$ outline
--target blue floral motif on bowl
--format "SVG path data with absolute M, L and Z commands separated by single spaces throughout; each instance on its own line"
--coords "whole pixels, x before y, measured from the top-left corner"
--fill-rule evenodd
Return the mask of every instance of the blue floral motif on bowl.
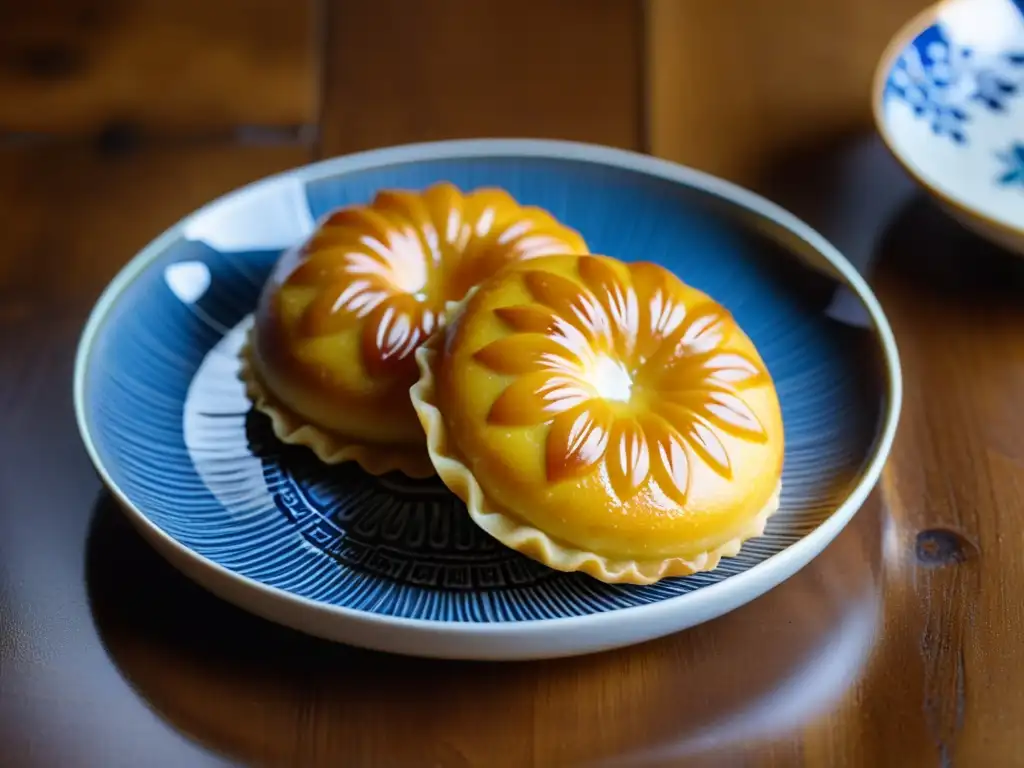
M 978 109 L 1006 113 L 1008 101 L 1019 97 L 1024 86 L 1024 51 L 1007 51 L 991 57 L 979 57 L 972 46 L 958 45 L 944 25 L 938 24 L 927 28 L 903 51 L 892 70 L 887 83 L 887 95 L 907 101 L 919 118 L 930 120 L 933 132 L 962 144 L 968 141 L 966 125 L 971 122 L 973 110 Z
M 1015 142 L 1010 148 L 1003 152 L 997 153 L 997 157 L 1005 166 L 1004 171 L 997 180 L 1000 185 L 1024 187 L 1024 142 Z

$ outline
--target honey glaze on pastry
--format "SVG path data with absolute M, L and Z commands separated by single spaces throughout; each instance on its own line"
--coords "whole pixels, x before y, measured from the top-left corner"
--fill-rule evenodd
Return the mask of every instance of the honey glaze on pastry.
M 417 478 L 433 474 L 421 427 L 409 400 L 409 387 L 418 379 L 414 350 L 443 323 L 445 304 L 461 299 L 472 286 L 510 262 L 557 253 L 588 251 L 581 237 L 540 208 L 521 206 L 503 190 L 486 188 L 464 194 L 451 184 L 441 183 L 422 191 L 381 191 L 370 204 L 345 207 L 326 215 L 307 242 L 283 255 L 275 267 L 261 294 L 248 344 L 243 353 L 243 376 L 256 406 L 271 416 L 277 435 L 284 441 L 309 445 L 326 463 L 355 460 L 374 475 L 397 469 Z
M 422 376 L 410 393 L 426 432 L 432 460 L 445 485 L 465 501 L 474 520 L 498 540 L 558 570 L 585 572 L 603 581 L 641 584 L 715 568 L 721 557 L 737 554 L 744 540 L 762 534 L 768 517 L 778 508 L 784 442 L 780 408 L 773 382 L 755 347 L 725 309 L 660 266 L 586 255 L 561 255 L 515 265 L 484 283 L 454 310 L 449 326 L 416 353 Z

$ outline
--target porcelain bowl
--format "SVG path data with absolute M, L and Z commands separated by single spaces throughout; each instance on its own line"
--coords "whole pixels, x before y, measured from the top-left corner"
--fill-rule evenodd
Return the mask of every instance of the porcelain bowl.
M 876 71 L 873 104 L 876 127 L 896 159 L 953 217 L 983 237 L 1024 256 L 1024 0 L 946 0 L 928 8 L 905 25 L 892 39 Z

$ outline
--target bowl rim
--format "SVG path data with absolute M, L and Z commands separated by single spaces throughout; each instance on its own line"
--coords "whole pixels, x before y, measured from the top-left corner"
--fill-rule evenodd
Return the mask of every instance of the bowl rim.
M 98 298 L 81 333 L 75 358 L 72 390 L 76 424 L 88 455 L 102 481 L 143 537 L 186 575 L 222 597 L 250 611 L 313 634 L 331 637 L 309 629 L 310 622 L 282 621 L 280 614 L 298 609 L 319 619 L 350 622 L 363 631 L 406 629 L 418 633 L 419 638 L 456 635 L 465 640 L 499 637 L 511 643 L 534 641 L 565 630 L 599 632 L 628 619 L 653 623 L 669 621 L 684 604 L 693 615 L 717 616 L 716 603 L 737 607 L 776 586 L 812 560 L 849 522 L 877 484 L 894 442 L 902 406 L 903 388 L 900 359 L 893 332 L 877 298 L 853 265 L 824 237 L 798 217 L 760 195 L 731 182 L 676 163 L 637 152 L 593 144 L 551 139 L 488 138 L 448 140 L 400 145 L 325 159 L 255 180 L 219 196 L 185 216 L 147 244 L 116 275 Z M 113 480 L 92 437 L 91 420 L 87 413 L 86 380 L 98 334 L 125 290 L 184 232 L 189 222 L 232 199 L 258 189 L 293 180 L 305 182 L 402 163 L 483 157 L 531 158 L 579 161 L 617 168 L 663 179 L 711 196 L 777 226 L 823 258 L 861 302 L 869 315 L 881 354 L 884 402 L 875 438 L 860 476 L 845 498 L 826 519 L 799 540 L 747 570 L 701 589 L 652 603 L 579 616 L 504 622 L 457 622 L 388 616 L 315 601 L 235 572 L 184 545 L 152 521 Z
M 923 188 L 938 200 L 964 216 L 982 223 L 996 231 L 1011 237 L 1024 237 L 1024 223 L 1018 226 L 996 218 L 950 193 L 937 188 L 909 163 L 898 149 L 886 122 L 884 112 L 886 86 L 891 72 L 900 55 L 921 34 L 938 22 L 943 9 L 966 0 L 938 0 L 917 13 L 902 25 L 890 38 L 876 65 L 872 82 L 872 114 L 876 129 L 890 153 L 908 174 Z

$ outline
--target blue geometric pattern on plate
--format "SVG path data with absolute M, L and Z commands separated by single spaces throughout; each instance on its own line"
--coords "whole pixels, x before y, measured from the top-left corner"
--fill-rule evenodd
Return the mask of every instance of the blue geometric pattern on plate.
M 973 47 L 958 45 L 945 25 L 936 24 L 923 31 L 901 54 L 890 73 L 886 86 L 886 96 L 901 99 L 911 106 L 918 117 L 930 121 L 934 134 L 947 136 L 957 143 L 966 145 L 972 114 L 979 108 L 1002 114 L 1011 99 L 1019 98 L 1024 80 L 1024 51 L 1011 50 L 979 60 Z
M 1024 188 L 1024 143 L 1016 142 L 1004 152 L 997 153 L 998 160 L 1006 166 L 1004 171 L 998 179 L 998 183 L 1007 186 L 1018 186 Z
M 399 476 L 373 478 L 352 467 L 324 467 L 303 450 L 285 447 L 273 439 L 263 416 L 252 412 L 237 376 L 237 353 L 261 284 L 280 251 L 222 252 L 207 244 L 176 238 L 125 288 L 96 334 L 84 383 L 84 403 L 93 443 L 112 480 L 152 522 L 183 545 L 240 575 L 315 601 L 391 616 L 455 622 L 511 622 L 585 615 L 661 601 L 729 578 L 779 553 L 820 525 L 851 492 L 873 450 L 885 405 L 874 331 L 842 323 L 828 314 L 837 282 L 806 266 L 753 227 L 745 232 L 708 194 L 634 171 L 575 160 L 470 157 L 394 164 L 307 183 L 308 211 L 315 217 L 341 204 L 368 201 L 378 188 L 417 188 L 446 179 L 465 189 L 486 185 L 503 186 L 522 203 L 539 204 L 582 233 L 594 251 L 662 264 L 724 304 L 757 345 L 776 383 L 785 422 L 786 448 L 781 507 L 764 534 L 712 572 L 641 587 L 603 584 L 586 576 L 552 571 L 498 545 L 469 522 L 460 503 L 436 481 L 414 482 Z

